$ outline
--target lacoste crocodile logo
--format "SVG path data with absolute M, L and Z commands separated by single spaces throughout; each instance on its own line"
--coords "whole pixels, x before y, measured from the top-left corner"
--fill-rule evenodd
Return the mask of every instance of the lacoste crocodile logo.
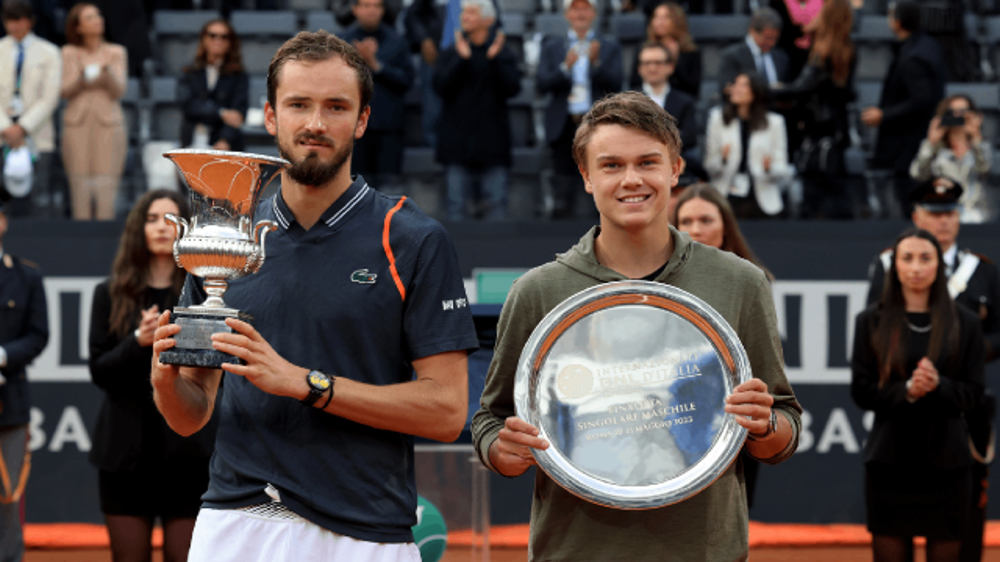
M 377 274 L 371 273 L 370 274 L 367 268 L 366 268 L 354 271 L 351 275 L 351 281 L 355 283 L 364 284 L 374 284 L 377 278 Z

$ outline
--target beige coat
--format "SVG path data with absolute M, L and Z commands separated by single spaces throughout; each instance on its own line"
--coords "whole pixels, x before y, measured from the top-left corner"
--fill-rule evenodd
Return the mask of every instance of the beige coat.
M 39 152 L 51 152 L 55 150 L 55 131 L 53 123 L 53 115 L 58 106 L 60 98 L 60 82 L 62 78 L 62 61 L 58 47 L 34 34 L 28 34 L 27 39 L 28 43 L 22 68 L 22 78 L 21 97 L 24 104 L 24 110 L 18 122 L 25 130 Z M 0 40 L 0 131 L 12 126 L 13 122 L 7 112 L 13 98 L 16 70 L 15 55 L 16 43 L 9 35 Z

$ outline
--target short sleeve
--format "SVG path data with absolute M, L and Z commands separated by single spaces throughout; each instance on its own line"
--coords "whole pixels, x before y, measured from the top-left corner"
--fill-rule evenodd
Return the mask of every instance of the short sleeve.
M 413 360 L 445 352 L 461 350 L 474 351 L 479 347 L 469 303 L 454 247 L 446 231 L 439 225 L 435 224 L 421 241 L 419 249 L 411 266 L 413 273 L 407 286 L 404 302 L 403 337 L 407 358 Z

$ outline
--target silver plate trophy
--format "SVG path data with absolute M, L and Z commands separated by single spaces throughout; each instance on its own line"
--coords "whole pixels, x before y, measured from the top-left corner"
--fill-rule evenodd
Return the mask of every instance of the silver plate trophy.
M 540 429 L 540 436 L 550 442 L 549 450 L 533 450 L 540 468 L 568 491 L 588 501 L 618 509 L 649 509 L 680 502 L 702 491 L 727 469 L 740 450 L 747 433 L 724 408 L 725 400 L 735 387 L 751 378 L 749 362 L 739 338 L 721 315 L 703 301 L 680 289 L 655 282 L 627 281 L 599 285 L 576 294 L 553 309 L 534 330 L 520 356 L 514 390 L 516 415 Z
M 254 217 L 261 193 L 289 162 L 282 159 L 263 155 L 209 150 L 187 149 L 167 152 L 163 154 L 178 167 L 190 189 L 191 221 L 171 215 L 166 217 L 175 227 L 174 257 L 177 264 L 191 274 L 203 278 L 203 285 L 208 297 L 204 303 L 187 307 L 174 307 L 170 320 L 182 327 L 175 337 L 175 347 L 160 354 L 160 361 L 166 364 L 206 367 L 217 367 L 224 363 L 239 363 L 238 358 L 212 349 L 211 334 L 232 331 L 225 323 L 225 318 L 236 317 L 250 321 L 249 316 L 227 306 L 223 299 L 229 281 L 257 272 L 265 261 L 265 235 L 277 227 L 273 221 L 265 220 L 254 223 Z

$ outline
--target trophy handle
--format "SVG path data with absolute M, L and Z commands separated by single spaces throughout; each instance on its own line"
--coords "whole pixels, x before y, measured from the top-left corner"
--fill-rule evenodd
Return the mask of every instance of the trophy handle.
M 178 266 L 183 267 L 180 260 L 178 244 L 183 237 L 189 232 L 189 223 L 185 218 L 174 215 L 170 213 L 168 213 L 163 217 L 174 226 L 175 236 L 175 241 L 173 247 L 173 255 Z
M 277 223 L 270 220 L 261 220 L 255 225 L 254 242 L 255 246 L 259 247 L 259 252 L 255 252 L 255 259 L 250 263 L 248 263 L 246 270 L 250 273 L 256 273 L 263 264 L 266 257 L 265 246 L 265 240 L 268 233 L 277 229 Z

